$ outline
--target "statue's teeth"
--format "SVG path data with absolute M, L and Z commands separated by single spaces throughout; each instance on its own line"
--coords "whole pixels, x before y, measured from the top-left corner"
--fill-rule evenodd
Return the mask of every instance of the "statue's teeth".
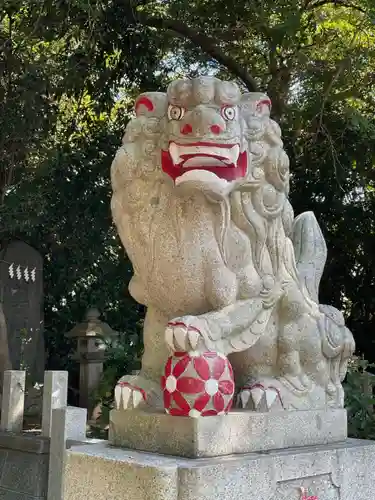
M 176 166 L 177 165 L 181 162 L 180 161 L 179 146 L 172 142 L 169 147 L 169 152 L 173 162 Z
M 230 163 L 234 164 L 234 166 L 237 162 L 239 155 L 239 153 L 240 149 L 238 145 L 235 145 L 229 150 L 230 154 Z
M 184 158 L 189 157 L 186 162 L 190 162 L 189 167 L 194 166 L 194 162 L 198 164 L 205 164 L 209 165 L 212 163 L 216 165 L 219 159 L 224 163 L 222 164 L 236 165 L 239 156 L 240 148 L 238 144 L 226 147 L 215 146 L 215 143 L 211 146 L 189 145 L 179 145 L 173 142 L 171 142 L 169 146 L 169 152 L 173 162 L 175 165 L 179 165 L 184 162 Z

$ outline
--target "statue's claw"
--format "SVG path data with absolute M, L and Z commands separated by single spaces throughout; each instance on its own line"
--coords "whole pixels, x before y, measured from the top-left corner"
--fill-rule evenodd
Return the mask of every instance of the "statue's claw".
M 128 382 L 123 381 L 119 381 L 115 388 L 114 394 L 115 398 L 116 409 L 121 409 L 125 410 L 145 407 L 147 398 L 145 391 L 139 387 L 137 387 Z
M 166 342 L 173 352 L 182 351 L 187 352 L 197 350 L 200 343 L 202 339 L 202 334 L 198 328 L 189 324 L 188 319 L 185 321 L 173 321 L 169 323 L 166 329 L 165 334 L 165 338 Z
M 118 381 L 114 391 L 115 401 L 115 406 L 117 410 L 146 409 L 150 407 L 157 408 L 163 408 L 163 403 L 162 392 L 160 387 L 160 383 L 140 375 L 126 375 Z
M 239 393 L 238 398 L 238 406 L 247 409 L 254 411 L 271 411 L 281 409 L 282 405 L 281 397 L 278 389 L 272 386 L 266 386 L 260 383 L 256 383 L 246 386 L 244 386 Z

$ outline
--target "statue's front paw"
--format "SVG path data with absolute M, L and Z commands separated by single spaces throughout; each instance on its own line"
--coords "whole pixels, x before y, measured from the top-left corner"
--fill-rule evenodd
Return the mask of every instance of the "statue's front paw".
M 238 397 L 238 406 L 248 410 L 266 412 L 279 410 L 283 408 L 280 392 L 276 387 L 258 382 L 241 387 Z
M 204 347 L 204 343 L 202 333 L 198 325 L 199 321 L 196 317 L 190 316 L 184 316 L 184 317 L 176 319 L 168 323 L 165 333 L 165 339 L 167 344 L 173 352 L 180 351 L 188 352 L 198 350 Z
M 114 395 L 115 393 L 115 403 L 117 409 L 125 409 L 123 410 L 138 408 L 145 406 L 146 400 L 146 394 L 144 390 L 139 387 L 137 387 L 128 382 L 123 381 L 119 381 L 115 388 Z
M 150 408 L 163 408 L 162 395 L 160 384 L 154 382 L 138 375 L 136 376 L 126 375 L 118 381 L 114 391 L 115 401 L 115 406 L 117 410 L 145 409 Z

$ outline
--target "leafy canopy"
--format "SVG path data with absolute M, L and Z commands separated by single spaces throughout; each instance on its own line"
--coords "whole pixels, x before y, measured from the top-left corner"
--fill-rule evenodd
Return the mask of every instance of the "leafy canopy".
M 139 335 L 143 309 L 132 301 L 126 290 L 132 270 L 112 226 L 109 208 L 110 195 L 109 174 L 110 163 L 131 113 L 131 102 L 140 91 L 163 89 L 171 79 L 181 75 L 214 74 L 235 79 L 245 88 L 266 90 L 272 99 L 274 116 L 281 124 L 293 174 L 291 198 L 296 214 L 308 209 L 315 211 L 328 243 L 329 257 L 321 291 L 321 300 L 344 308 L 360 350 L 372 359 L 372 335 L 375 305 L 372 291 L 374 284 L 374 163 L 375 133 L 373 84 L 375 77 L 375 7 L 370 0 L 339 1 L 311 0 L 239 0 L 232 5 L 223 0 L 130 1 L 126 0 L 5 0 L 0 7 L 0 220 L 0 240 L 20 236 L 40 249 L 45 257 L 45 315 L 50 367 L 66 367 L 66 356 L 70 350 L 62 334 L 81 319 L 87 306 L 95 304 L 104 311 L 112 327 L 125 333 L 126 353 L 123 362 L 116 361 L 119 371 L 134 367 L 133 359 L 140 346 Z M 129 338 L 135 334 L 139 340 L 131 345 Z

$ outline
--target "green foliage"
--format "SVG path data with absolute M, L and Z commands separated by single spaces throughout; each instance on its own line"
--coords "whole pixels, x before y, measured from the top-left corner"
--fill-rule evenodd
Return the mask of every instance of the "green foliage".
M 91 424 L 91 432 L 94 437 L 107 438 L 107 433 L 109 421 L 109 412 L 114 406 L 114 399 L 113 390 L 118 380 L 126 373 L 131 373 L 140 369 L 140 354 L 139 337 L 136 335 L 128 336 L 130 335 L 121 334 L 119 339 L 114 343 L 107 346 L 107 356 L 102 377 L 98 386 L 91 396 L 91 407 L 99 409 L 95 419 Z M 142 320 L 138 327 L 142 327 Z
M 374 376 L 369 370 L 373 369 L 375 366 L 362 359 L 356 359 L 350 364 L 344 387 L 346 399 L 345 403 L 348 413 L 348 433 L 350 437 L 361 439 L 375 439 L 375 400 L 373 392 Z
M 0 6 L 0 47 L 10 48 L 0 53 L 0 103 L 2 135 L 0 141 L 0 241 L 20 236 L 44 254 L 45 304 L 45 326 L 49 366 L 55 369 L 68 368 L 77 379 L 77 365 L 71 363 L 69 355 L 74 347 L 63 336 L 74 324 L 81 321 L 87 307 L 97 305 L 113 328 L 131 336 L 140 333 L 138 323 L 144 310 L 129 297 L 127 286 L 131 276 L 131 267 L 112 225 L 110 210 L 110 165 L 129 117 L 129 105 L 135 93 L 142 89 L 158 88 L 164 77 L 154 75 L 161 37 L 155 36 L 151 41 L 145 33 L 128 30 L 125 25 L 127 16 L 119 2 L 63 1 L 10 0 Z
M 281 123 L 287 151 L 291 159 L 292 181 L 291 199 L 296 213 L 314 209 L 327 240 L 329 256 L 321 288 L 321 300 L 344 309 L 359 349 L 371 361 L 375 361 L 373 353 L 375 241 L 375 197 L 374 193 L 375 113 L 374 77 L 375 73 L 375 8 L 371 0 L 355 0 L 349 3 L 314 0 L 240 0 L 231 5 L 227 1 L 175 0 L 168 2 L 128 0 L 5 0 L 0 6 L 0 240 L 20 236 L 38 248 L 45 256 L 45 326 L 50 368 L 77 370 L 68 359 L 72 347 L 62 335 L 81 320 L 87 307 L 95 304 L 103 311 L 105 320 L 116 330 L 124 332 L 123 347 L 112 353 L 98 398 L 103 401 L 114 379 L 132 367 L 141 348 L 140 325 L 144 310 L 129 297 L 127 289 L 132 269 L 112 226 L 109 206 L 111 194 L 109 176 L 110 164 L 131 113 L 131 103 L 138 91 L 163 89 L 171 78 L 183 75 L 193 76 L 208 73 L 237 79 L 244 87 L 239 68 L 245 68 L 272 98 L 274 115 Z M 235 63 L 223 67 L 223 55 Z

